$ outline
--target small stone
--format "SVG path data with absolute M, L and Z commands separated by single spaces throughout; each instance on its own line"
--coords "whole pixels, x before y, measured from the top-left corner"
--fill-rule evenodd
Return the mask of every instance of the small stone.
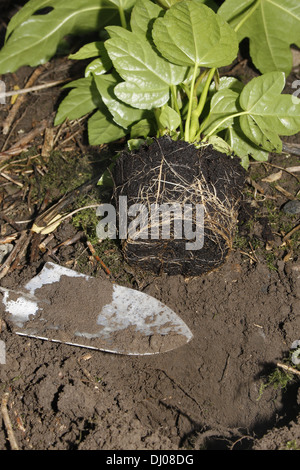
M 300 213 L 300 200 L 291 200 L 293 201 L 288 201 L 283 207 L 283 211 L 288 214 L 294 215 Z
M 0 364 L 6 364 L 6 346 L 4 341 L 2 340 L 0 340 Z

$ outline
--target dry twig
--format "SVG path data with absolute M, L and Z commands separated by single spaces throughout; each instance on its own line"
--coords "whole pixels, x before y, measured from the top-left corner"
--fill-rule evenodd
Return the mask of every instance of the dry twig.
M 25 99 L 25 95 L 20 93 L 23 90 L 19 90 L 16 92 L 12 92 L 15 94 L 20 95 L 12 107 L 5 120 L 3 124 L 3 128 L 2 131 L 4 135 L 7 135 L 11 126 L 11 125 L 17 114 L 21 106 Z M 30 77 L 25 86 L 25 89 L 29 89 L 37 79 L 42 73 L 43 72 L 45 68 L 44 66 L 39 66 L 41 67 L 36 68 Z M 4 96 L 9 96 L 9 92 L 4 94 L 6 95 Z
M 85 237 L 85 235 L 83 231 L 76 233 L 75 236 L 69 238 L 59 244 L 52 249 L 48 249 L 50 255 L 53 254 L 54 254 L 60 249 L 58 248 L 69 246 L 75 243 Z M 45 241 L 43 245 L 43 242 L 39 245 L 39 248 L 45 251 L 46 249 Z
M 14 96 L 23 95 L 28 93 L 45 89 L 55 87 L 55 86 L 63 84 L 72 80 L 71 78 L 54 81 L 49 82 L 42 84 L 34 86 L 28 86 L 30 81 L 30 83 L 32 83 L 38 78 L 37 76 L 33 77 L 33 73 L 32 75 L 26 85 L 25 88 L 12 91 L 8 92 L 0 93 L 0 98 L 12 97 Z M 31 77 L 35 79 L 31 82 Z M 39 76 L 43 69 L 41 72 L 39 70 Z
M 285 152 L 296 155 L 300 156 L 300 145 L 295 143 L 289 144 L 291 143 L 283 142 L 282 148 L 284 152 Z
M 296 226 L 283 237 L 283 241 L 287 241 L 296 231 L 300 229 L 300 224 L 299 224 Z
M 0 269 L 0 279 L 1 279 L 7 274 L 10 269 L 12 265 L 16 266 L 16 260 L 19 260 L 24 253 L 28 246 L 30 240 L 30 236 L 28 235 L 27 231 L 25 231 L 21 233 L 21 234 L 13 249 L 4 262 L 1 266 Z
M 283 369 L 292 373 L 300 376 L 300 371 L 292 367 L 281 363 L 277 363 L 277 367 L 279 367 Z
M 10 149 L 3 151 L 0 152 L 0 161 L 4 161 L 8 160 L 11 156 L 15 156 L 18 155 L 23 152 L 36 136 L 37 136 L 43 132 L 46 126 L 47 122 L 45 119 L 44 121 L 42 121 L 40 125 L 35 128 L 28 133 L 12 146 Z
M 96 260 L 100 263 L 103 268 L 108 276 L 111 276 L 111 272 L 105 264 L 101 259 L 96 253 L 94 248 L 90 242 L 88 240 L 87 243 L 88 247 L 92 254 L 95 259 Z
M 13 431 L 11 423 L 8 412 L 7 406 L 9 394 L 7 391 L 3 396 L 2 399 L 1 407 L 1 411 L 4 423 L 7 433 L 9 442 L 12 450 L 19 450 L 19 448 L 15 437 Z

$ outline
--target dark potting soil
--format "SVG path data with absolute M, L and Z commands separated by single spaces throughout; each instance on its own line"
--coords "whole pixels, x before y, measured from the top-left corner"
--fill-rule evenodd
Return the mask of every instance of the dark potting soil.
M 245 172 L 238 159 L 219 152 L 210 146 L 199 149 L 192 144 L 182 141 L 174 141 L 167 136 L 154 140 L 150 146 L 142 146 L 138 151 L 124 152 L 118 160 L 114 172 L 116 205 L 118 214 L 120 210 L 120 196 L 127 196 L 127 208 L 140 203 L 147 209 L 145 226 L 141 220 L 141 214 L 134 218 L 128 216 L 128 237 L 123 243 L 123 253 L 128 263 L 156 273 L 164 272 L 168 274 L 199 275 L 219 267 L 225 260 L 232 247 L 236 228 L 238 209 L 245 178 Z M 161 208 L 164 203 L 170 207 L 175 203 L 180 205 L 180 214 L 182 225 L 181 238 L 175 235 L 175 223 L 176 217 L 168 219 L 160 219 L 156 228 L 156 238 L 153 237 L 153 219 L 151 219 L 154 203 Z M 191 219 L 192 229 L 189 233 L 194 237 L 187 238 L 184 215 L 185 205 L 191 205 L 193 213 Z M 164 236 L 162 230 L 164 225 L 170 220 L 170 236 Z M 204 207 L 204 220 L 196 213 L 196 205 Z M 137 229 L 133 238 L 129 229 L 133 225 Z M 120 215 L 117 222 L 120 224 Z

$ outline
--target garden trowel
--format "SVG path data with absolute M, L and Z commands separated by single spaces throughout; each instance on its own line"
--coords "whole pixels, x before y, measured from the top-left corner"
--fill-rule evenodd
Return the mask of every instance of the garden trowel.
M 0 287 L 0 309 L 11 323 L 16 334 L 26 336 L 114 353 L 132 355 L 142 355 L 155 354 L 172 350 L 189 342 L 193 336 L 190 330 L 178 315 L 168 307 L 153 297 L 141 292 L 115 284 L 108 280 L 85 275 L 53 263 L 47 262 L 39 274 L 31 279 L 20 291 Z

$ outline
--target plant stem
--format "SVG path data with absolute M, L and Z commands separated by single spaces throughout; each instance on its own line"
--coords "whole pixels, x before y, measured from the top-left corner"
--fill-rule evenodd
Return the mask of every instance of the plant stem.
M 195 140 L 199 140 L 202 132 L 206 125 L 207 121 L 208 121 L 210 116 L 208 115 L 202 123 L 202 125 L 201 125 L 199 130 L 196 136 L 195 135 Z
M 176 87 L 175 85 L 171 85 L 171 92 L 173 100 L 174 108 L 176 112 L 177 112 L 180 117 L 180 134 L 182 138 L 184 133 L 183 129 L 182 120 L 180 110 L 178 105 L 177 96 L 177 92 Z
M 199 86 L 201 82 L 208 73 L 209 71 L 207 70 L 203 70 L 205 71 L 201 73 L 198 77 L 195 84 L 195 92 L 197 91 L 198 87 Z
M 198 115 L 198 119 L 199 118 L 203 110 L 206 100 L 210 85 L 216 70 L 216 68 L 212 68 L 209 72 L 204 88 L 201 94 L 201 95 L 196 111 Z
M 248 114 L 248 111 L 244 111 L 230 115 L 226 117 L 215 126 L 202 140 L 202 142 L 206 142 L 209 137 L 215 133 L 217 129 L 221 126 L 229 119 L 230 119 L 244 115 Z
M 216 69 L 217 68 L 212 68 L 209 72 L 206 80 L 205 85 L 201 94 L 197 108 L 192 112 L 191 126 L 190 133 L 189 137 L 190 141 L 193 141 L 196 135 L 197 130 L 200 117 L 206 102 L 207 96 L 211 82 L 215 73 Z
M 251 16 L 260 4 L 261 2 L 261 0 L 256 0 L 254 5 L 242 19 L 234 29 L 236 33 L 240 28 Z
M 189 142 L 190 134 L 190 125 L 192 110 L 194 94 L 194 90 L 196 78 L 197 76 L 198 66 L 199 65 L 195 64 L 193 74 L 190 90 L 189 104 L 187 117 L 186 121 L 185 132 L 185 141 Z
M 125 15 L 125 13 L 122 7 L 119 7 L 118 10 L 119 10 L 119 14 L 122 27 L 126 29 L 127 29 L 127 23 Z
M 159 117 L 161 112 L 161 108 L 156 108 L 152 111 L 154 111 L 154 116 L 156 121 L 157 127 L 157 137 L 159 137 L 163 134 L 161 134 L 163 130 L 160 126 Z

